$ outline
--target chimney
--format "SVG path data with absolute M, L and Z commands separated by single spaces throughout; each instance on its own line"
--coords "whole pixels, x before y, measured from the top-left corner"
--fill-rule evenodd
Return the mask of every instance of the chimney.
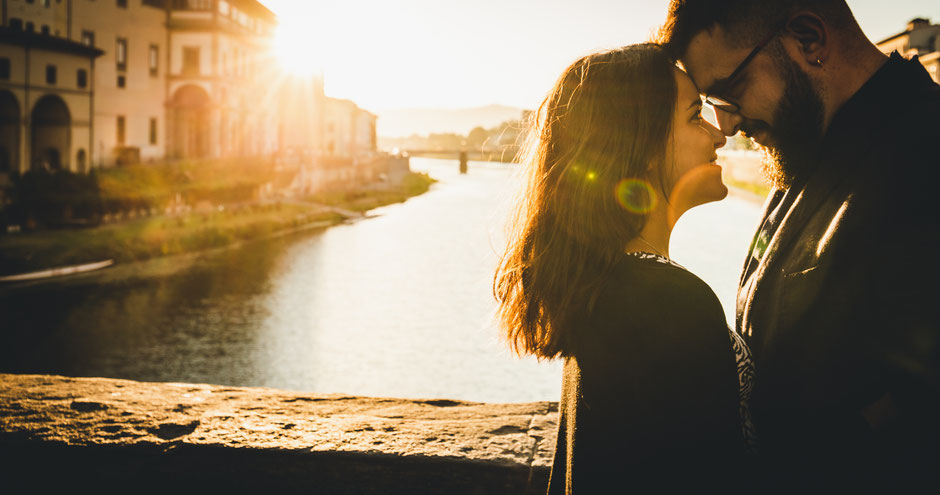
M 930 19 L 924 18 L 915 18 L 908 22 L 907 27 L 908 32 L 928 27 L 930 26 Z

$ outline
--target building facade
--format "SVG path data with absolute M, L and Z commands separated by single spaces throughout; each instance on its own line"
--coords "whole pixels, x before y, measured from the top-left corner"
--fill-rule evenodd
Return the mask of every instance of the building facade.
M 349 158 L 364 157 L 374 153 L 377 147 L 376 130 L 376 115 L 360 108 L 353 101 L 342 99 L 326 98 L 324 145 L 324 155 L 341 158 Z
M 88 171 L 92 168 L 170 160 L 269 155 L 297 149 L 307 156 L 330 156 L 350 159 L 375 152 L 375 116 L 347 100 L 333 100 L 324 96 L 322 75 L 309 78 L 295 78 L 281 72 L 271 50 L 278 19 L 257 0 L 0 0 L 0 173 L 20 173 L 33 169 Z
M 93 132 L 93 84 L 97 59 L 102 55 L 101 51 L 78 43 L 33 32 L 2 30 L 0 34 L 0 173 L 20 172 L 30 169 L 88 171 L 95 140 Z
M 256 0 L 2 0 L 2 23 L 0 27 L 0 172 L 22 172 L 39 167 L 85 171 L 97 167 L 171 159 L 266 155 L 277 151 L 280 121 L 276 104 L 268 104 L 275 96 L 272 82 L 279 76 L 269 50 L 278 19 Z
M 277 67 L 272 58 L 271 46 L 277 22 L 275 16 L 258 2 L 251 0 L 175 0 L 169 11 L 168 23 L 169 71 L 167 83 L 167 102 L 169 125 L 167 154 L 172 158 L 242 156 L 270 154 L 277 149 L 277 114 L 271 89 L 278 76 Z
M 921 18 L 915 18 L 908 23 L 905 30 L 883 40 L 877 44 L 878 48 L 886 54 L 895 51 L 908 58 L 917 56 L 919 61 L 927 69 L 934 81 L 940 83 L 940 25 L 932 24 L 929 19 Z

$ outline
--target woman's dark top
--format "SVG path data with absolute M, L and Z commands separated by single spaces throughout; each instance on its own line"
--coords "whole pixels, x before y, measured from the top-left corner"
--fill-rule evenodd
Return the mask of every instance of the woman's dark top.
M 668 490 L 687 487 L 700 492 L 721 488 L 734 488 L 747 446 L 742 429 L 739 373 L 735 354 L 738 341 L 730 336 L 722 308 L 713 291 L 701 280 L 677 264 L 656 255 L 641 253 L 627 256 L 619 263 L 591 314 L 584 319 L 573 354 L 565 362 L 558 435 L 548 494 L 573 493 L 612 493 L 637 489 Z

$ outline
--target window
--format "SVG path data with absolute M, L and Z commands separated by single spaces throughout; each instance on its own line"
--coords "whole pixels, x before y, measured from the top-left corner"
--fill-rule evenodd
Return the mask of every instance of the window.
M 117 38 L 116 45 L 116 57 L 117 69 L 121 71 L 126 70 L 127 62 L 127 40 L 123 38 Z
M 9 21 L 9 27 L 13 30 L 14 30 L 18 31 L 23 29 L 23 23 L 22 19 L 16 18 L 10 18 Z
M 35 30 L 35 26 L 33 22 L 27 22 L 26 25 L 26 31 L 32 32 Z
M 149 131 L 149 140 L 150 144 L 155 145 L 158 143 L 157 125 L 158 123 L 157 118 L 151 118 L 149 122 L 150 122 Z
M 41 33 L 48 36 L 50 33 L 50 29 L 48 25 L 42 25 L 41 28 Z
M 125 143 L 125 137 L 126 121 L 125 116 L 117 116 L 117 144 L 123 146 Z
M 88 46 L 94 46 L 95 42 L 95 35 L 93 31 L 87 30 L 83 30 L 81 36 L 81 44 Z
M 198 75 L 200 72 L 200 47 L 186 46 L 183 49 L 183 73 L 186 75 Z
M 158 75 L 159 69 L 159 49 L 158 45 L 151 44 L 149 48 L 149 64 L 150 74 L 154 76 Z
M 84 69 L 78 69 L 77 74 L 77 86 L 80 88 L 87 88 L 87 71 Z
M 128 5 L 127 0 L 117 0 L 117 7 L 126 9 Z
M 2 57 L 0 60 L 0 79 L 5 80 L 10 80 L 11 68 L 10 59 L 6 57 Z
M 57 80 L 57 69 L 55 65 L 46 65 L 46 83 L 52 85 L 56 84 Z
M 43 5 L 45 8 L 49 8 L 51 3 L 51 1 L 49 0 L 43 0 Z
M 117 87 L 120 88 L 125 88 L 126 86 L 126 76 L 122 75 L 118 75 L 117 78 Z

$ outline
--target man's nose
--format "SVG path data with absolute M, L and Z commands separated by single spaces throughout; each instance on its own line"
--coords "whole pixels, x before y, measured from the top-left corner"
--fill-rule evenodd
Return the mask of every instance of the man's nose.
M 714 109 L 718 127 L 725 136 L 734 136 L 738 131 L 743 118 L 740 114 L 725 111 L 718 108 Z

